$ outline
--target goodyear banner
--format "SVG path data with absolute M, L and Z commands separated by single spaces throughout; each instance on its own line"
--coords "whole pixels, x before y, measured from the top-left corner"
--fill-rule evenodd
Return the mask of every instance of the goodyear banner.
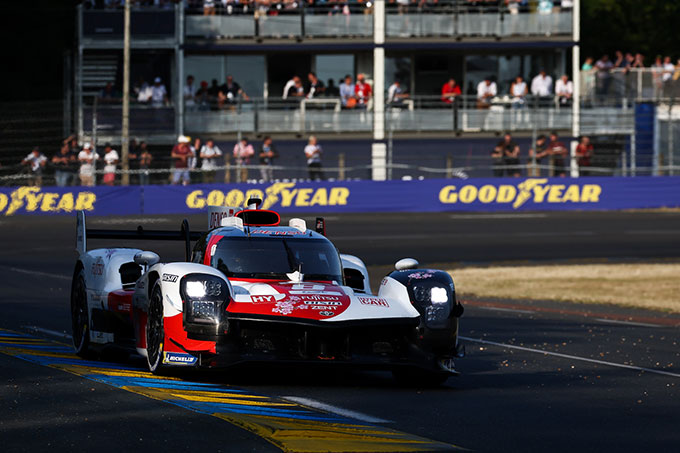
M 448 179 L 409 181 L 282 182 L 267 184 L 241 184 L 223 185 L 98 187 L 48 188 L 28 187 L 0 188 L 0 216 L 28 214 L 68 214 L 81 209 L 95 215 L 103 215 L 196 213 L 206 211 L 207 206 L 244 206 L 249 198 L 256 197 L 263 199 L 263 208 L 292 213 L 390 212 L 575 210 L 608 210 L 680 207 L 680 177 L 609 178 L 563 178 L 471 179 L 466 180 Z

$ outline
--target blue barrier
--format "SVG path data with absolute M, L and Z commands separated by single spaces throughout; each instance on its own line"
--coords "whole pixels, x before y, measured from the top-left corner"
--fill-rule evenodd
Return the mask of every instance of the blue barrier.
M 67 214 L 82 209 L 94 215 L 106 215 L 196 213 L 204 211 L 208 205 L 243 206 L 250 197 L 258 197 L 264 200 L 263 207 L 285 213 L 399 212 L 583 210 L 608 210 L 680 207 L 680 177 L 609 178 L 565 178 L 479 179 L 458 180 L 446 179 L 411 181 L 282 182 L 267 184 L 224 184 L 181 186 L 159 186 L 46 188 L 30 187 L 0 188 L 0 215 L 42 214 L 47 215 Z

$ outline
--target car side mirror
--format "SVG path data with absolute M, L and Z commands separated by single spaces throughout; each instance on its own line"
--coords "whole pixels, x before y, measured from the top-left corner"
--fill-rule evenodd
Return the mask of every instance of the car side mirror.
M 145 266 L 152 266 L 160 261 L 159 255 L 151 251 L 142 251 L 135 254 L 134 259 L 135 263 Z
M 414 269 L 418 268 L 420 263 L 416 260 L 412 258 L 403 258 L 395 263 L 395 269 L 399 271 L 403 270 Z

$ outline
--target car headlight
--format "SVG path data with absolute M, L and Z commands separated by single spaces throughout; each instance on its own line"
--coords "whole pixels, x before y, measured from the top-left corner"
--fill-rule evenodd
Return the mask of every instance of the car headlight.
M 450 296 L 450 292 L 445 286 L 441 286 L 433 282 L 429 284 L 423 283 L 413 286 L 413 294 L 414 300 L 421 308 L 426 324 L 430 327 L 435 328 L 448 319 L 451 311 Z
M 413 289 L 414 297 L 416 302 L 425 303 L 441 304 L 449 302 L 449 294 L 446 288 L 441 286 L 417 285 Z
M 226 282 L 218 277 L 205 274 L 190 274 L 182 278 L 180 285 L 180 291 L 184 304 L 184 315 L 185 321 L 191 323 L 218 324 L 220 319 L 220 312 L 224 307 L 224 303 L 227 299 L 229 294 L 228 288 Z

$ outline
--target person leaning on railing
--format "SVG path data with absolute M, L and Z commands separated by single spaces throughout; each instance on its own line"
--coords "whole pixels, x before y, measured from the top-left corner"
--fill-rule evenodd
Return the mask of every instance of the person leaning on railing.
M 529 156 L 531 160 L 531 163 L 528 169 L 528 176 L 535 177 L 540 176 L 541 170 L 539 168 L 542 162 L 542 159 L 549 156 L 549 152 L 547 146 L 547 139 L 545 135 L 539 135 L 536 141 L 535 148 L 529 149 Z
M 579 168 L 579 176 L 588 176 L 592 173 L 588 170 L 591 166 L 591 159 L 594 154 L 594 147 L 590 142 L 590 138 L 587 136 L 582 136 L 579 143 L 576 148 L 575 152 Z
M 248 141 L 247 137 L 242 137 L 240 141 L 234 145 L 233 156 L 238 167 L 237 172 L 237 182 L 247 182 L 248 170 L 247 166 L 250 162 L 250 158 L 255 154 L 253 146 Z
M 550 176 L 555 176 L 566 177 L 566 172 L 565 161 L 568 151 L 563 142 L 559 141 L 557 132 L 553 131 L 550 135 L 550 141 L 547 147 L 551 161 Z

